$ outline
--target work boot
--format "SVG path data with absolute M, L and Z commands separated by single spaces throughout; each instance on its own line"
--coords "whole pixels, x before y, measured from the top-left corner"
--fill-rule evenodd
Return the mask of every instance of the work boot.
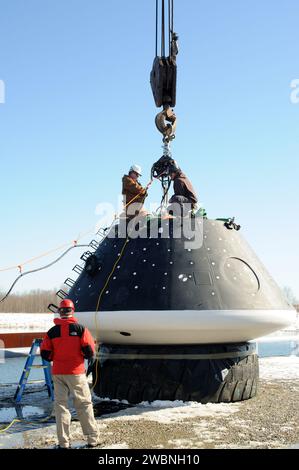
M 90 448 L 94 448 L 98 446 L 99 445 L 98 436 L 99 435 L 90 435 L 88 436 L 87 437 L 87 447 Z

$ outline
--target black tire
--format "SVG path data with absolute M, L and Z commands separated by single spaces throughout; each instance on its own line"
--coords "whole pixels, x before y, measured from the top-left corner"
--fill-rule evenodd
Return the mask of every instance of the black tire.
M 259 372 L 258 358 L 255 352 L 255 345 L 251 343 L 242 344 L 182 346 L 134 346 L 106 345 L 101 347 L 100 353 L 101 359 L 98 363 L 98 381 L 95 385 L 94 390 L 96 394 L 103 398 L 126 400 L 130 403 L 139 403 L 143 401 L 168 400 L 196 401 L 202 403 L 235 402 L 250 399 L 256 395 Z M 179 359 L 167 357 L 170 355 L 179 355 Z M 198 359 L 203 354 L 204 358 Z M 150 357 L 154 354 L 155 358 Z

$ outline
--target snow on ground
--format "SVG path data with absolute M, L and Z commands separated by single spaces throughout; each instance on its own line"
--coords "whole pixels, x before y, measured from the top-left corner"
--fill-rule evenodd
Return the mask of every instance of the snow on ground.
M 112 445 L 105 447 L 107 446 L 103 446 L 101 449 L 129 449 L 129 446 L 125 443 L 119 443 L 121 444 L 116 444 Z
M 296 330 L 299 331 L 299 313 L 297 313 L 295 322 L 289 326 L 287 327 L 283 330 L 281 331 L 292 331 Z
M 217 404 L 208 404 L 204 405 L 195 402 L 169 401 L 155 401 L 151 403 L 144 402 L 134 407 L 123 410 L 117 413 L 113 414 L 113 419 L 118 420 L 127 420 L 128 418 L 132 421 L 143 419 L 157 422 L 163 424 L 170 424 L 178 422 L 188 418 L 206 418 L 216 416 L 220 417 L 237 412 L 239 409 L 238 404 L 227 404 L 223 403 Z
M 281 330 L 275 332 L 263 337 L 261 337 L 256 340 L 258 342 L 268 342 L 286 340 L 294 340 L 299 339 L 299 315 L 298 313 L 295 322 L 287 327 Z
M 21 331 L 46 331 L 53 326 L 54 314 L 50 313 L 41 314 L 35 313 L 0 313 L 0 333 L 9 333 Z
M 260 370 L 260 379 L 270 381 L 277 380 L 299 380 L 299 357 L 295 356 L 291 356 L 287 357 L 273 357 L 263 358 L 259 360 Z

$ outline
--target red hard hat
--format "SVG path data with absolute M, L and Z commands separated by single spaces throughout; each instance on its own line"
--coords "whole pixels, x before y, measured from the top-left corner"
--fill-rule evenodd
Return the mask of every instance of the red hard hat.
M 65 299 L 61 301 L 60 304 L 59 308 L 72 308 L 73 312 L 75 309 L 74 304 L 72 300 L 68 299 Z

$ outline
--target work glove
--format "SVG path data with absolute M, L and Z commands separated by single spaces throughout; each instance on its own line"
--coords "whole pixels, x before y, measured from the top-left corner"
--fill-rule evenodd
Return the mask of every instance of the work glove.
M 87 378 L 93 370 L 95 365 L 96 360 L 95 357 L 93 357 L 88 360 L 88 367 L 86 373 Z

